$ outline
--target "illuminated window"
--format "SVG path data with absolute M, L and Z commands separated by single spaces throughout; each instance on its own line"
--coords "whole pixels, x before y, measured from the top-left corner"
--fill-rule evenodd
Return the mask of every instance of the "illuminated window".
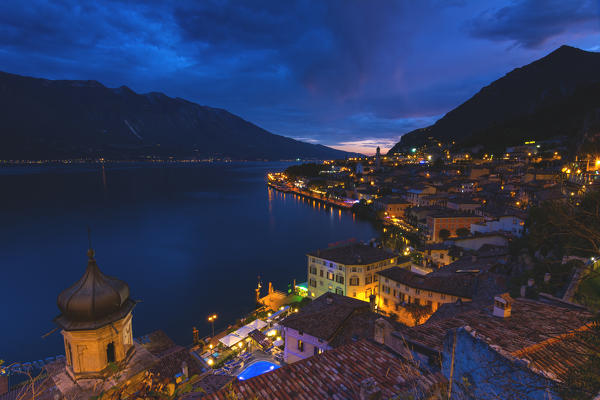
M 298 339 L 297 347 L 300 352 L 303 352 L 304 348 L 304 344 L 302 340 Z

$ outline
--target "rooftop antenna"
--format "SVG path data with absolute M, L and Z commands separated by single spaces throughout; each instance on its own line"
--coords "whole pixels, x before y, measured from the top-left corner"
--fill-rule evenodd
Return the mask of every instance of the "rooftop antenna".
M 88 226 L 87 228 L 88 232 L 88 246 L 89 244 L 87 255 L 88 253 L 88 258 L 91 260 L 93 260 L 94 256 L 94 252 L 92 248 L 91 233 L 91 229 L 89 225 Z
M 87 229 L 88 233 L 88 239 L 89 249 L 92 249 L 91 233 L 91 229 L 89 225 L 88 225 Z

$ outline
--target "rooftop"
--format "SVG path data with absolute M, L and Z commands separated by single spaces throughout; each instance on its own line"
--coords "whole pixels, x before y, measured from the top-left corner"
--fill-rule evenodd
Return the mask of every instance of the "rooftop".
M 546 375 L 559 376 L 584 356 L 581 352 L 576 351 L 572 333 L 582 328 L 589 320 L 592 314 L 585 310 L 528 299 L 518 298 L 513 300 L 511 315 L 505 318 L 492 316 L 492 305 L 474 310 L 467 306 L 464 312 L 447 319 L 434 318 L 422 325 L 411 328 L 405 328 L 399 333 L 408 341 L 441 352 L 444 338 L 449 330 L 467 326 L 480 337 L 484 337 L 488 344 L 496 350 L 528 362 L 530 368 L 546 371 Z
M 437 272 L 424 275 L 418 274 L 409 270 L 398 267 L 392 267 L 377 273 L 381 276 L 403 284 L 414 288 L 452 295 L 465 298 L 472 298 L 476 285 L 476 277 L 472 275 L 465 275 L 461 274 Z
M 280 325 L 300 331 L 323 340 L 330 341 L 346 326 L 353 325 L 352 319 L 361 314 L 371 314 L 370 308 L 370 304 L 367 302 L 332 293 L 327 293 L 314 300 L 303 308 L 299 312 L 289 316 L 279 323 Z
M 360 243 L 351 243 L 351 244 L 333 247 L 328 248 L 309 253 L 307 254 L 310 256 L 316 257 L 342 264 L 351 265 L 364 265 L 386 260 L 396 257 L 395 254 L 386 250 Z
M 359 398 L 360 391 L 369 383 L 375 392 L 379 392 L 381 396 L 372 398 L 389 398 L 399 395 L 405 395 L 415 399 L 425 398 L 434 386 L 445 381 L 444 377 L 439 374 L 432 374 L 420 370 L 397 354 L 382 346 L 367 340 L 361 340 L 294 363 L 244 381 L 234 381 L 232 388 L 238 399 L 285 399 L 304 400 L 335 399 L 337 400 Z M 228 399 L 231 391 L 226 388 L 204 398 L 221 400 Z
M 482 217 L 476 215 L 463 212 L 457 212 L 450 210 L 443 210 L 445 211 L 440 212 L 430 215 L 428 215 L 428 217 L 435 218 L 479 218 L 481 219 Z

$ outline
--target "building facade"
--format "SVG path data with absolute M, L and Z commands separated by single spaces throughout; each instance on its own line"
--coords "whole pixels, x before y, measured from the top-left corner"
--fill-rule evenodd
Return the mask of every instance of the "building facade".
M 282 328 L 284 343 L 284 362 L 293 363 L 311 357 L 353 341 L 359 338 L 372 338 L 374 323 L 380 316 L 370 310 L 375 307 L 374 300 L 372 304 L 344 296 L 327 293 L 316 299 L 296 313 L 292 314 L 279 323 Z
M 454 303 L 460 300 L 464 302 L 471 301 L 474 284 L 472 277 L 446 273 L 433 273 L 425 275 L 421 275 L 406 269 L 395 267 L 378 272 L 379 278 L 379 295 L 377 301 L 378 310 L 390 316 L 394 315 L 400 322 L 410 326 L 422 324 L 444 303 Z
M 352 243 L 338 246 L 334 246 L 308 254 L 308 261 L 307 276 L 309 297 L 313 299 L 329 292 L 354 298 L 368 302 L 371 295 L 377 295 L 378 287 L 376 271 L 377 272 L 398 264 L 399 257 L 392 252 L 361 243 Z M 410 264 L 410 260 L 400 257 L 400 262 L 404 265 Z
M 441 213 L 427 216 L 427 221 L 428 239 L 432 242 L 438 242 L 444 239 L 440 235 L 440 231 L 446 230 L 450 233 L 449 237 L 453 237 L 457 236 L 457 230 L 463 228 L 464 228 L 470 231 L 472 225 L 483 221 L 482 217 L 473 215 L 465 214 Z

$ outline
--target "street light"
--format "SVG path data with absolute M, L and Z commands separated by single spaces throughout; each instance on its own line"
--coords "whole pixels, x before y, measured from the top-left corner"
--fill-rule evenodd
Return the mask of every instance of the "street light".
M 208 317 L 208 321 L 211 323 L 212 327 L 212 335 L 214 338 L 214 322 L 217 318 L 217 314 L 214 314 Z

